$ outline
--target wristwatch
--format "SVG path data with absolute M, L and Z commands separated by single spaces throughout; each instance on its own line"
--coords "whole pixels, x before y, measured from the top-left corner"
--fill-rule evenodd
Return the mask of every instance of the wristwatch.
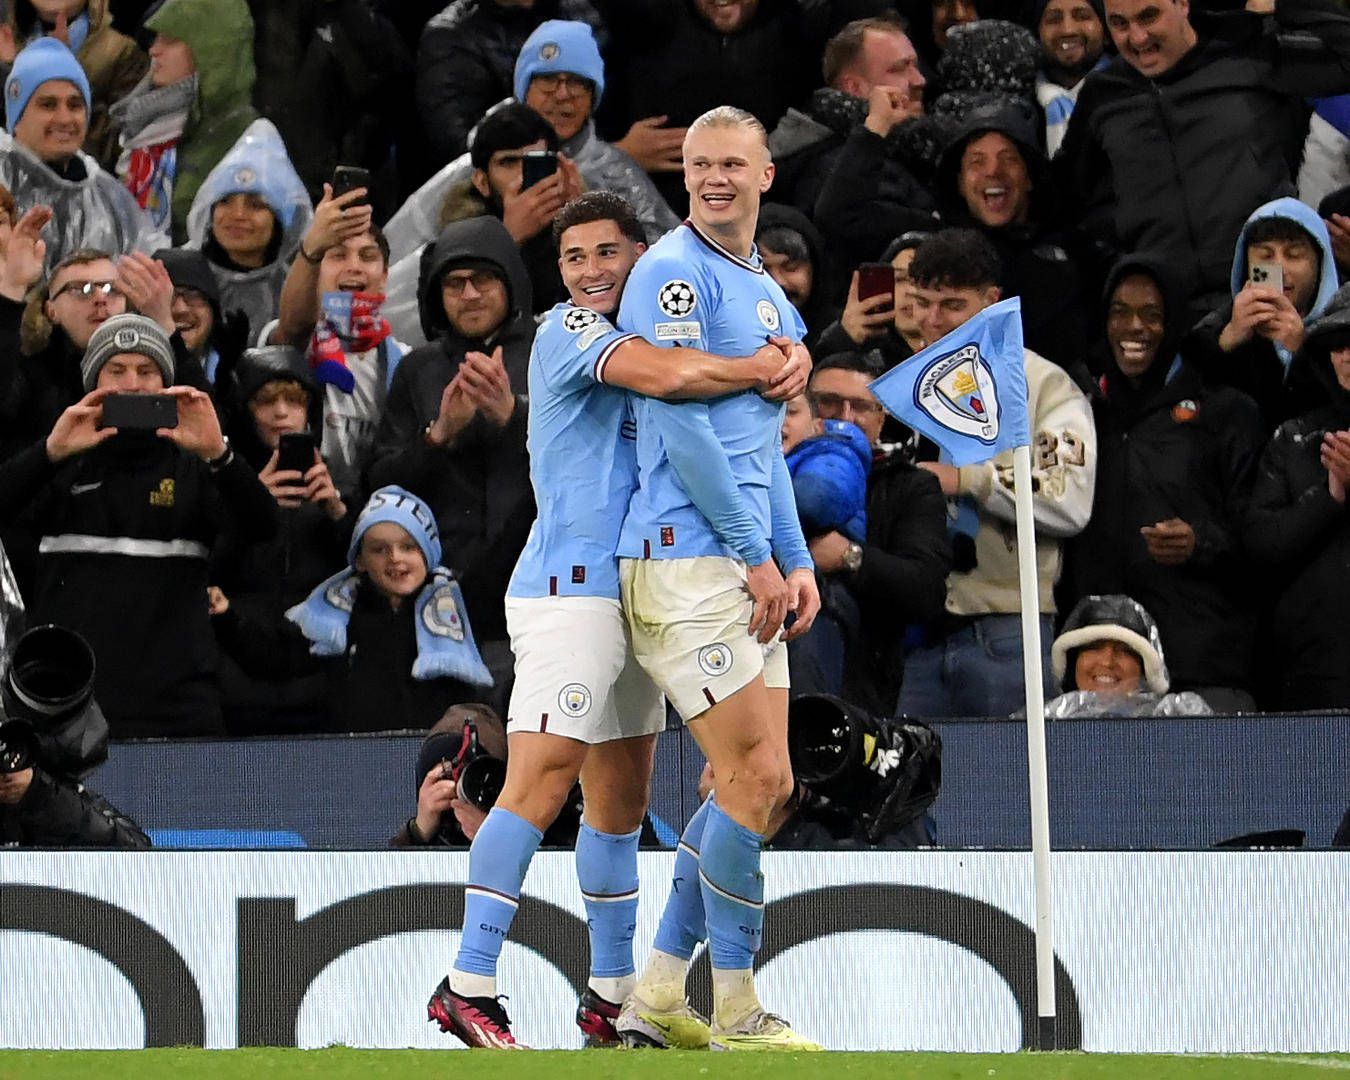
M 844 568 L 851 573 L 857 573 L 861 568 L 863 556 L 863 549 L 861 545 L 855 542 L 850 542 L 843 557 Z
M 217 457 L 206 461 L 209 470 L 213 473 L 219 472 L 222 469 L 231 464 L 234 458 L 234 451 L 227 436 L 223 440 L 226 449 Z

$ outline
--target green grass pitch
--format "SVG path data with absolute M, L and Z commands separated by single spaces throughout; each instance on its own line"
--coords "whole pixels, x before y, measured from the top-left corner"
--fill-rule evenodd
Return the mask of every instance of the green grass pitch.
M 1230 1080 L 1310 1080 L 1350 1075 L 1350 1055 L 1287 1055 L 1217 1056 L 1123 1055 L 1073 1053 L 988 1055 L 893 1053 L 768 1054 L 719 1054 L 680 1052 L 565 1051 L 512 1054 L 480 1051 L 470 1059 L 435 1051 L 329 1049 L 312 1051 L 290 1049 L 90 1051 L 0 1051 L 0 1080 L 40 1080 L 77 1077 L 104 1080 L 226 1080 L 285 1077 L 331 1080 L 424 1080 L 429 1077 L 457 1075 L 470 1066 L 474 1075 L 497 1080 L 660 1080 L 675 1078 L 745 1080 L 873 1080 Z

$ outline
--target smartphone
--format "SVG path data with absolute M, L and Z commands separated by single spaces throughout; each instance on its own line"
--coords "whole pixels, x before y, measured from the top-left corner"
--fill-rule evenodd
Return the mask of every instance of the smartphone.
M 316 445 L 313 435 L 308 432 L 288 433 L 280 435 L 278 446 L 278 471 L 295 471 L 305 475 L 316 463 L 315 453 Z
M 895 287 L 895 269 L 888 263 L 863 263 L 858 268 L 858 300 L 863 302 L 878 296 L 891 297 L 893 301 Z
M 1280 294 L 1283 290 L 1283 269 L 1280 263 L 1255 263 L 1250 268 L 1248 278 L 1249 283 Z
M 130 430 L 155 430 L 163 428 L 176 428 L 178 424 L 177 400 L 173 395 L 161 394 L 117 393 L 106 397 L 102 404 L 102 427 Z
M 543 150 L 525 151 L 522 157 L 522 191 L 529 189 L 539 182 L 554 175 L 557 170 L 557 154 L 553 151 Z
M 342 165 L 338 165 L 334 171 L 331 183 L 334 198 L 360 188 L 366 188 L 367 194 L 362 199 L 348 205 L 359 206 L 369 205 L 369 193 L 371 186 L 371 176 L 368 170 L 362 168 Z

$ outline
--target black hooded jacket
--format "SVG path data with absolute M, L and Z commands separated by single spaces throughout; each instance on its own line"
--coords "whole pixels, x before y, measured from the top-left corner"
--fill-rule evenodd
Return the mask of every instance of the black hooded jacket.
M 1108 277 L 1106 301 L 1126 275 L 1143 274 L 1155 280 L 1164 296 L 1165 330 L 1153 364 L 1139 380 L 1131 382 L 1111 362 L 1094 401 L 1098 446 L 1097 483 L 1092 519 L 1070 549 L 1074 598 L 1090 594 L 1126 593 L 1154 615 L 1171 669 L 1174 690 L 1208 687 L 1250 688 L 1256 600 L 1250 581 L 1252 567 L 1242 545 L 1242 528 L 1251 478 L 1263 439 L 1259 413 L 1253 401 L 1231 388 L 1208 386 L 1177 351 L 1185 321 L 1185 298 L 1164 262 L 1144 255 L 1119 261 Z M 1173 518 L 1185 520 L 1196 533 L 1192 558 L 1178 566 L 1165 566 L 1152 559 L 1139 529 Z
M 780 204 L 764 204 L 761 208 L 757 228 L 757 236 L 761 236 L 770 228 L 785 227 L 799 234 L 808 248 L 813 277 L 812 293 L 807 303 L 799 312 L 808 330 L 805 341 L 813 355 L 817 355 L 816 342 L 822 331 L 837 315 L 837 305 L 833 302 L 838 292 L 840 269 L 834 265 L 820 232 L 807 216 L 795 208 Z
M 1350 393 L 1339 386 L 1329 360 L 1329 349 L 1350 346 L 1350 290 L 1340 289 L 1320 320 L 1311 328 L 1300 357 L 1323 388 L 1326 404 L 1280 426 L 1262 456 L 1253 488 L 1247 524 L 1247 541 L 1254 555 L 1274 573 L 1278 592 L 1274 611 L 1273 640 L 1281 709 L 1350 708 L 1350 635 L 1346 628 L 1346 613 L 1350 608 L 1350 508 L 1330 495 L 1327 472 L 1319 457 L 1325 433 L 1350 430 Z
M 1071 237 L 1054 225 L 1056 197 L 1049 166 L 1041 150 L 1034 115 L 1017 107 L 1002 106 L 975 110 L 942 153 L 932 187 L 939 203 L 941 220 L 947 225 L 977 230 L 991 242 L 1000 255 L 1002 296 L 1021 298 L 1024 344 L 1080 379 L 1088 345 L 1089 299 L 1096 291 L 1083 270 L 1085 261 L 1077 257 Z M 962 157 L 969 142 L 990 131 L 1002 134 L 1017 147 L 1032 185 L 1028 221 L 990 229 L 971 214 L 957 187 Z
M 529 279 L 518 250 L 500 221 L 484 216 L 453 223 L 423 252 L 419 288 L 419 311 L 428 342 L 404 358 L 394 376 L 368 475 L 370 488 L 397 483 L 423 498 L 435 512 L 445 553 L 444 560 L 460 579 L 476 633 L 484 639 L 504 636 L 503 598 L 508 577 L 527 537 L 535 512 L 526 451 L 527 410 L 526 393 L 529 356 L 534 336 Z M 441 396 L 469 350 L 490 354 L 498 346 L 517 402 L 509 423 L 500 428 L 479 414 L 449 447 L 433 448 L 425 440 L 425 431 L 439 414 Z M 508 285 L 508 317 L 487 339 L 471 340 L 452 329 L 441 300 L 441 281 L 448 268 L 466 264 L 495 266 Z

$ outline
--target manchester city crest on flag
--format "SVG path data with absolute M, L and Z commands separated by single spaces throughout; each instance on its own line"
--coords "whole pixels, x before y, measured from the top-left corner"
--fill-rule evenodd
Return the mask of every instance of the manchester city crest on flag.
M 871 383 L 870 390 L 891 413 L 937 443 L 957 466 L 989 460 L 1002 451 L 1031 444 L 1019 298 L 1011 298 L 983 309 L 965 323 Z
M 992 445 L 998 438 L 1000 412 L 995 382 L 977 344 L 971 343 L 955 352 L 934 359 L 920 375 L 915 387 L 915 402 L 937 423 Z

